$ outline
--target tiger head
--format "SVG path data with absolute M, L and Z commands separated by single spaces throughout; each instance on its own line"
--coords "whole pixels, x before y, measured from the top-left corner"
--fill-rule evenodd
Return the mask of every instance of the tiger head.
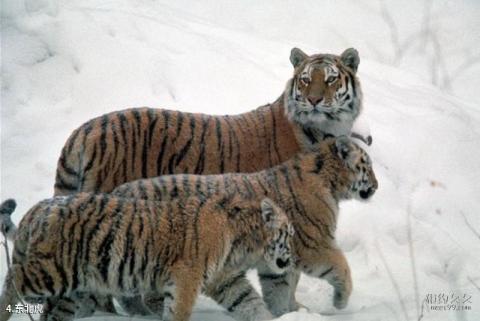
M 276 274 L 282 274 L 293 266 L 295 260 L 293 256 L 293 241 L 294 229 L 287 216 L 284 211 L 277 206 L 271 199 L 264 198 L 261 203 L 262 217 L 265 225 L 270 232 L 270 236 L 264 254 L 264 259 L 268 267 Z
M 330 135 L 337 136 L 349 134 L 354 120 L 361 111 L 362 96 L 360 86 L 356 74 L 360 59 L 357 50 L 350 48 L 344 51 L 340 56 L 329 54 L 317 54 L 309 56 L 297 48 L 292 48 L 290 60 L 294 67 L 294 76 L 287 84 L 284 100 L 285 99 L 286 112 L 289 119 L 309 128 L 318 128 Z
M 367 153 L 350 139 L 344 135 L 335 139 L 334 151 L 344 164 L 348 170 L 349 182 L 349 187 L 344 198 L 354 198 L 360 200 L 367 200 L 374 194 L 378 187 L 378 183 L 374 171 L 373 171 L 371 159 Z

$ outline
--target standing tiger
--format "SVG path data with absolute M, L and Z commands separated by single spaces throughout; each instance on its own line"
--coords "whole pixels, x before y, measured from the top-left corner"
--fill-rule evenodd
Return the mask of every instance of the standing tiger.
M 362 200 L 369 199 L 377 189 L 378 185 L 368 154 L 344 136 L 336 139 L 330 138 L 320 143 L 315 151 L 300 153 L 280 165 L 255 173 L 234 173 L 218 175 L 190 175 L 184 174 L 164 176 L 151 179 L 143 179 L 127 183 L 115 189 L 111 194 L 123 197 L 146 199 L 152 201 L 172 201 L 179 197 L 197 197 L 207 199 L 221 195 L 236 195 L 258 201 L 265 197 L 270 198 L 286 212 L 295 229 L 294 244 L 294 251 L 297 258 L 296 270 L 282 275 L 275 275 L 269 267 L 261 264 L 257 265 L 265 302 L 274 315 L 280 315 L 296 308 L 291 306 L 293 293 L 291 283 L 297 281 L 300 271 L 312 276 L 326 279 L 334 288 L 334 307 L 343 309 L 347 304 L 352 288 L 349 266 L 343 254 L 336 244 L 335 235 L 339 200 L 354 198 Z M 237 279 L 235 283 L 231 283 L 220 292 L 212 291 L 205 292 L 221 304 L 220 295 L 227 293 L 231 296 L 237 296 L 238 307 L 250 305 L 249 298 L 242 298 L 244 279 Z M 130 312 L 135 313 L 140 305 L 138 299 Z M 126 300 L 120 299 L 122 306 L 133 306 Z M 238 316 L 236 320 L 245 320 Z
M 88 121 L 73 132 L 63 148 L 58 162 L 55 185 L 55 195 L 66 195 L 78 192 L 109 192 L 123 183 L 142 178 L 154 177 L 166 174 L 188 173 L 195 174 L 218 174 L 230 172 L 254 172 L 280 164 L 302 150 L 310 150 L 314 144 L 328 136 L 349 135 L 353 123 L 362 110 L 362 94 L 359 81 L 356 76 L 359 60 L 358 52 L 352 48 L 345 50 L 340 56 L 329 54 L 317 54 L 309 56 L 297 48 L 292 48 L 290 60 L 294 68 L 293 77 L 289 80 L 283 93 L 275 102 L 243 114 L 232 116 L 216 116 L 147 108 L 136 108 L 110 113 Z M 297 309 L 292 295 L 291 309 Z M 291 292 L 295 290 L 296 282 L 292 282 Z M 285 310 L 285 307 L 274 307 L 273 310 Z M 288 295 L 277 290 L 278 296 Z M 106 310 L 114 309 L 111 304 Z
M 278 274 L 282 274 L 292 266 L 291 247 L 292 228 L 285 213 L 270 200 L 265 198 L 259 202 L 236 197 L 220 197 L 207 199 L 193 198 L 180 198 L 174 201 L 157 202 L 129 199 L 103 194 L 80 193 L 76 195 L 56 197 L 42 201 L 29 210 L 17 229 L 9 218 L 15 207 L 14 200 L 8 200 L 0 205 L 0 228 L 10 239 L 14 239 L 13 263 L 7 275 L 3 292 L 0 298 L 0 321 L 7 321 L 11 315 L 7 310 L 8 305 L 13 306 L 18 302 L 17 293 L 28 302 L 44 302 L 45 306 L 41 319 L 47 321 L 67 321 L 75 318 L 76 302 L 92 292 L 120 296 L 143 294 L 147 296 L 163 298 L 153 309 L 157 314 L 160 310 L 165 321 L 188 321 L 195 301 L 201 289 L 219 277 L 230 282 L 261 260 Z M 93 312 L 96 302 L 92 300 L 89 306 Z

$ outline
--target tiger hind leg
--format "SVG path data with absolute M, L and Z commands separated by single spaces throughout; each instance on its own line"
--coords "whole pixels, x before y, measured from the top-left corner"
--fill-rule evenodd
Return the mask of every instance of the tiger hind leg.
M 73 295 L 73 299 L 76 303 L 75 308 L 75 318 L 83 318 L 87 317 L 92 316 L 97 308 L 97 304 L 98 302 L 94 294 L 86 292 L 78 292 Z
M 226 309 L 231 317 L 238 321 L 256 321 L 273 319 L 273 315 L 268 310 L 263 300 L 245 276 L 245 272 L 232 273 L 225 273 L 208 282 L 208 284 L 205 288 L 205 293 L 214 299 L 218 303 Z
M 96 293 L 88 293 L 85 292 L 81 293 L 77 293 L 75 296 L 75 300 L 76 304 L 75 309 L 75 318 L 81 318 L 88 317 L 94 314 L 96 310 L 109 313 L 115 314 L 117 313 L 114 306 L 112 296 L 107 295 L 103 295 Z
M 43 307 L 43 313 L 41 314 L 40 321 L 70 321 L 75 318 L 76 304 L 73 299 L 65 297 L 58 298 L 51 298 L 47 299 Z

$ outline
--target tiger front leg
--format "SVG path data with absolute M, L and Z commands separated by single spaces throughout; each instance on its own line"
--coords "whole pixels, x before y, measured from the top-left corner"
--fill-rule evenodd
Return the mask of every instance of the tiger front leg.
M 162 316 L 164 312 L 164 304 L 165 298 L 163 294 L 153 293 L 148 293 L 144 295 L 143 300 L 144 303 L 150 312 L 157 315 Z
M 136 315 L 149 315 L 152 313 L 150 307 L 147 308 L 148 305 L 140 295 L 135 296 L 131 297 L 126 297 L 122 296 L 122 297 L 117 296 L 116 299 L 124 311 L 131 316 Z M 163 312 L 158 315 L 162 316 Z
M 226 309 L 231 317 L 238 321 L 260 321 L 273 319 L 273 315 L 270 313 L 261 297 L 253 287 L 246 277 L 244 271 L 222 271 L 215 277 L 209 281 L 205 288 L 205 293 Z
M 334 288 L 333 305 L 338 309 L 342 309 L 346 307 L 352 291 L 352 282 L 350 270 L 347 260 L 341 250 L 337 248 L 323 249 L 320 255 L 316 254 L 309 255 L 307 260 L 302 260 L 298 266 L 308 275 L 324 279 L 331 284 Z
M 264 264 L 260 264 L 257 268 L 264 300 L 268 308 L 273 315 L 277 317 L 290 312 L 296 311 L 304 306 L 296 301 L 295 296 L 296 288 L 299 280 L 300 272 L 293 270 L 279 275 L 274 273 Z

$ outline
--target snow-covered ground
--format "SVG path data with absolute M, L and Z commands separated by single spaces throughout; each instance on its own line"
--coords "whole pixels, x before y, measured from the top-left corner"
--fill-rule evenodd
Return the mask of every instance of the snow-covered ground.
M 25 211 L 36 202 L 52 195 L 56 163 L 61 147 L 72 130 L 88 119 L 106 112 L 131 106 L 163 107 L 217 114 L 243 112 L 274 100 L 280 95 L 293 70 L 288 60 L 291 47 L 298 46 L 310 53 L 326 51 L 339 53 L 348 46 L 358 46 L 362 60 L 359 71 L 365 97 L 364 118 L 370 125 L 375 144 L 369 149 L 381 187 L 370 203 L 349 202 L 342 205 L 337 238 L 348 259 L 353 273 L 354 290 L 348 309 L 337 312 L 331 305 L 332 290 L 326 282 L 302 276 L 296 297 L 311 310 L 288 314 L 278 319 L 283 321 L 350 320 L 368 321 L 411 320 L 480 320 L 480 120 L 480 108 L 473 98 L 464 100 L 441 91 L 420 75 L 411 73 L 407 67 L 396 68 L 380 63 L 378 59 L 364 59 L 359 30 L 351 37 L 338 35 L 334 41 L 335 25 L 316 29 L 306 23 L 295 27 L 293 17 L 302 17 L 301 9 L 309 21 L 315 21 L 315 15 L 323 10 L 314 2 L 275 2 L 269 6 L 265 2 L 233 3 L 231 7 L 215 2 L 198 3 L 137 0 L 123 1 L 98 1 L 2 0 L 1 199 L 16 197 L 19 206 L 13 218 L 17 223 Z M 202 296 L 195 308 L 193 320 L 230 320 L 214 302 Z M 441 294 L 472 309 L 467 311 L 431 311 L 425 301 Z M 337 21 L 339 31 L 372 22 L 342 10 L 347 22 Z M 0 253 L 0 285 L 6 272 L 4 253 Z M 480 84 L 480 76 L 470 73 L 465 83 Z M 119 320 L 113 316 L 98 316 L 89 320 Z M 378 41 L 373 34 L 365 33 L 365 42 Z M 292 28 L 308 33 L 295 39 Z M 15 315 L 13 320 L 26 320 L 25 316 Z M 348 6 L 344 1 L 339 1 L 340 10 Z M 251 272 L 250 277 L 258 288 L 255 274 Z M 473 6 L 472 2 L 464 1 L 462 6 Z M 330 12 L 334 2 L 326 2 Z M 330 23 L 336 19 L 326 13 Z

